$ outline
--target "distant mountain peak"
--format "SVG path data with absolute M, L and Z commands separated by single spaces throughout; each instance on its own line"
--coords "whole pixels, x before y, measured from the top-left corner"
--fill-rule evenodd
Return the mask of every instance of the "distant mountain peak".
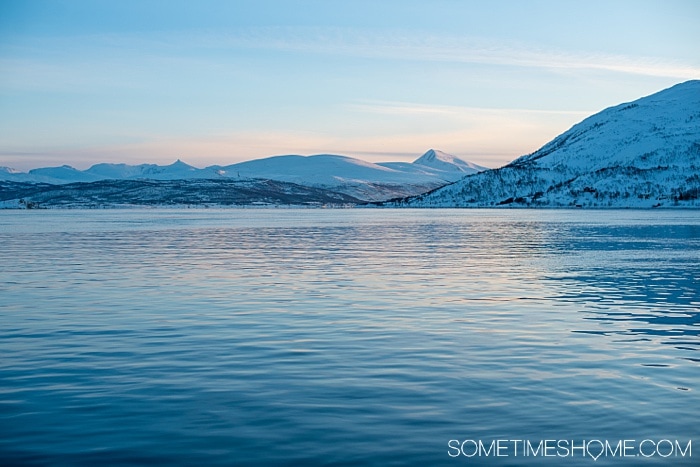
M 453 161 L 456 157 L 442 151 L 433 149 L 432 148 L 427 151 L 413 163 L 418 163 L 434 161 L 434 160 Z
M 166 167 L 172 169 L 180 169 L 193 170 L 197 170 L 194 166 L 190 165 L 178 158 L 175 162 Z
M 487 168 L 461 159 L 455 156 L 439 150 L 429 149 L 429 150 L 413 162 L 413 164 L 449 171 L 457 171 L 467 173 L 467 174 L 479 172 L 487 169 Z

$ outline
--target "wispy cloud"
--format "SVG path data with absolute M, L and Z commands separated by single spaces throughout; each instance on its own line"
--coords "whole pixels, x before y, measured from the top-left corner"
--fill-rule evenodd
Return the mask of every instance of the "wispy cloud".
M 475 39 L 467 36 L 463 37 L 432 35 L 410 35 L 400 32 L 382 32 L 347 29 L 301 28 L 257 28 L 223 36 L 217 35 L 200 36 L 198 40 L 217 46 L 241 47 L 353 56 L 385 59 L 484 64 L 488 65 L 541 68 L 553 70 L 587 69 L 659 77 L 686 79 L 697 79 L 700 75 L 700 62 L 686 63 L 661 57 L 616 55 L 597 53 L 584 50 L 575 52 L 510 43 Z
M 117 34 L 99 34 L 53 38 L 28 39 L 21 48 L 5 47 L 0 59 L 0 80 L 5 86 L 58 88 L 69 86 L 80 88 L 95 86 L 95 75 L 103 86 L 135 87 L 152 76 L 150 70 L 207 70 L 230 73 L 236 69 L 226 57 L 237 52 L 262 50 L 343 57 L 435 63 L 450 63 L 549 70 L 554 73 L 604 72 L 683 80 L 700 78 L 700 60 L 688 61 L 671 60 L 664 57 L 617 55 L 586 51 L 566 51 L 520 43 L 434 34 L 410 34 L 403 31 L 383 31 L 346 28 L 259 27 L 242 29 L 232 32 L 211 31 Z M 47 56 L 44 51 L 48 46 L 57 53 Z

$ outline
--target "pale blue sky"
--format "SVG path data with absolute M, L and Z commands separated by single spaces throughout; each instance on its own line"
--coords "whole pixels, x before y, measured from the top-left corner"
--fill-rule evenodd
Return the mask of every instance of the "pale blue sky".
M 462 1 L 450 0 L 200 1 L 0 0 L 0 165 L 21 169 L 66 164 L 85 169 L 96 162 L 170 163 L 179 157 L 193 165 L 227 164 L 277 154 L 344 154 L 375 161 L 412 160 L 431 147 L 493 168 L 536 149 L 586 116 L 610 106 L 646 95 L 683 81 L 700 78 L 700 1 Z

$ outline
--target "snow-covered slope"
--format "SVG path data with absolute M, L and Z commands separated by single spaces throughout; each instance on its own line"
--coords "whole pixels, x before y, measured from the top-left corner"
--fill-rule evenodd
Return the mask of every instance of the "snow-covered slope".
M 350 157 L 335 155 L 300 156 L 296 155 L 277 156 L 254 160 L 226 166 L 212 166 L 201 169 L 194 167 L 179 160 L 168 166 L 149 164 L 133 165 L 100 163 L 82 171 L 67 166 L 32 170 L 28 173 L 21 173 L 8 168 L 0 169 L 0 180 L 57 184 L 106 180 L 180 180 L 203 179 L 264 179 L 298 184 L 304 186 L 329 190 L 367 201 L 379 201 L 423 193 L 459 179 L 483 168 L 442 152 L 431 150 L 412 163 L 385 163 L 377 164 Z
M 361 160 L 339 155 L 316 155 L 312 156 L 284 155 L 248 161 L 224 167 L 227 176 L 242 177 L 256 177 L 288 181 L 297 183 L 304 182 L 320 185 L 335 185 L 355 181 L 410 182 L 414 178 L 399 171 Z
M 700 81 L 694 79 L 638 100 L 606 109 L 582 121 L 532 154 L 521 157 L 504 167 L 470 176 L 434 192 L 397 203 L 410 206 L 553 206 L 630 207 L 675 206 L 700 206 Z

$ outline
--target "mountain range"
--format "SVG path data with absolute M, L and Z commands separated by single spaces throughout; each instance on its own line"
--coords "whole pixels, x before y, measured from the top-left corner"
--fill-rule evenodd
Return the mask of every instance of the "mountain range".
M 215 165 L 200 169 L 179 160 L 167 166 L 148 164 L 133 165 L 100 163 L 82 171 L 66 165 L 58 167 L 38 168 L 26 173 L 0 166 L 0 201 L 6 207 L 22 206 L 19 199 L 31 202 L 33 206 L 58 206 L 147 205 L 158 204 L 159 197 L 163 204 L 305 204 L 356 204 L 371 201 L 380 201 L 420 194 L 486 169 L 443 152 L 431 149 L 411 163 L 397 162 L 373 163 L 341 155 L 324 155 L 304 156 L 294 155 L 276 156 L 224 166 Z M 132 199 L 114 192 L 120 188 L 131 195 Z M 290 192 L 305 193 L 301 198 L 288 196 Z M 197 188 L 207 191 L 195 196 Z
M 153 165 L 97 164 L 83 171 L 68 166 L 34 169 L 26 173 L 0 166 L 0 207 L 47 206 L 83 207 L 88 206 L 214 204 L 218 205 L 277 204 L 373 204 L 377 206 L 412 207 L 700 207 L 700 80 L 691 80 L 638 100 L 608 108 L 583 120 L 536 151 L 497 169 L 488 169 L 432 149 L 411 163 L 396 162 L 374 163 L 340 155 L 276 156 L 225 166 L 212 166 L 200 169 L 179 161 L 167 166 Z

